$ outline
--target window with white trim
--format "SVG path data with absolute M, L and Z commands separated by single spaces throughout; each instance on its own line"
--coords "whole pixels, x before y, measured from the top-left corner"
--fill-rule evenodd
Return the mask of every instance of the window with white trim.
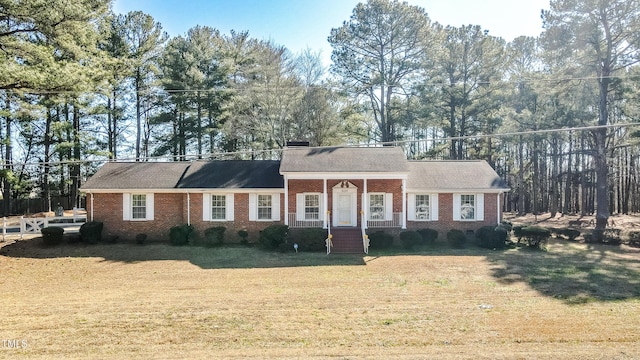
M 430 211 L 430 196 L 425 194 L 415 194 L 415 220 L 431 220 Z
M 320 220 L 320 194 L 304 194 L 304 220 Z
M 385 195 L 381 193 L 380 194 L 376 193 L 370 193 L 369 196 L 369 220 L 385 220 Z
M 268 195 L 258 194 L 257 199 L 257 216 L 258 220 L 272 220 L 272 195 Z
M 226 220 L 226 195 L 211 195 L 211 220 Z
M 137 221 L 154 220 L 154 193 L 123 193 L 123 221 Z
M 471 194 L 464 194 L 460 196 L 460 220 L 476 220 L 476 206 L 475 195 Z
M 142 219 L 146 219 L 146 194 L 133 194 L 131 201 L 132 205 L 131 218 L 137 220 Z

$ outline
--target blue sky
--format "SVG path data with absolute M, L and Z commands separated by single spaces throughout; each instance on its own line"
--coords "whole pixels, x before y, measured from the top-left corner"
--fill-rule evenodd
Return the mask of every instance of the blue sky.
M 331 49 L 327 41 L 331 28 L 339 27 L 344 21 L 348 20 L 358 0 L 162 0 L 115 0 L 113 10 L 117 13 L 124 13 L 135 10 L 140 10 L 154 17 L 171 36 L 184 35 L 188 29 L 196 25 L 206 25 L 217 29 L 226 35 L 231 30 L 248 30 L 251 37 L 272 41 L 285 46 L 295 54 L 308 47 L 315 51 L 321 51 L 324 62 L 329 63 Z M 520 35 L 538 36 L 542 30 L 540 10 L 549 8 L 549 0 L 407 0 L 408 3 L 424 8 L 432 21 L 447 25 L 459 26 L 468 24 L 479 25 L 493 35 L 503 37 L 507 42 Z

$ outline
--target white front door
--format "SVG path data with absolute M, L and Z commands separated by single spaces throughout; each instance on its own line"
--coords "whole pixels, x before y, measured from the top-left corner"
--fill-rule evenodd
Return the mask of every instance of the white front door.
M 350 188 L 333 188 L 333 222 L 332 226 L 341 227 L 353 227 L 357 226 L 357 190 L 354 186 Z

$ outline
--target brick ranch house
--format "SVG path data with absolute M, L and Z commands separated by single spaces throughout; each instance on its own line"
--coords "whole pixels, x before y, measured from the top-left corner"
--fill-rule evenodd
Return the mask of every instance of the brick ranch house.
M 502 194 L 510 190 L 486 161 L 408 161 L 400 148 L 389 147 L 352 148 L 348 147 L 315 148 L 292 147 L 283 149 L 282 160 L 225 160 L 182 162 L 109 162 L 84 184 L 82 191 L 87 194 L 87 208 L 90 220 L 104 222 L 105 233 L 131 239 L 138 233 L 146 233 L 150 238 L 166 239 L 172 226 L 188 223 L 199 233 L 212 226 L 224 226 L 232 239 L 239 229 L 246 229 L 254 240 L 260 231 L 271 224 L 284 224 L 292 228 L 323 228 L 331 232 L 332 245 L 334 249 L 366 251 L 367 233 L 383 230 L 396 234 L 404 229 L 415 230 L 423 228 L 437 229 L 442 237 L 449 229 L 475 230 L 483 226 L 500 223 Z

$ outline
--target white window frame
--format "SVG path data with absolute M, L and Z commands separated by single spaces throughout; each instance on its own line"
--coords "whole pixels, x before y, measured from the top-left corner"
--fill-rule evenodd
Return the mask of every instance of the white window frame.
M 479 221 L 484 221 L 484 193 L 461 193 L 459 194 L 454 194 L 453 201 L 453 220 L 456 221 L 468 222 Z M 462 199 L 463 196 L 473 196 L 474 205 L 473 205 L 474 217 L 466 219 L 462 217 L 462 206 L 463 208 Z
M 309 192 L 307 193 L 300 193 L 296 194 L 296 221 L 324 221 L 323 198 L 323 194 L 315 192 Z M 312 207 L 307 205 L 307 199 L 311 196 L 317 197 L 318 201 L 318 206 L 313 206 L 318 209 L 318 218 L 313 219 L 307 217 L 307 209 Z
M 367 207 L 368 221 L 387 221 L 392 220 L 393 216 L 393 193 L 372 192 L 367 194 Z M 373 218 L 373 213 L 371 205 L 373 196 L 382 196 L 382 218 Z
M 143 221 L 150 221 L 154 220 L 154 193 L 149 193 L 138 192 L 134 193 L 123 193 L 123 221 L 132 221 L 136 222 Z M 134 196 L 145 196 L 145 218 L 134 218 L 133 215 Z
M 249 193 L 249 221 L 265 222 L 276 221 L 280 221 L 280 193 Z M 271 219 L 263 218 L 259 219 L 258 216 L 259 213 L 258 208 L 258 196 L 271 196 Z
M 438 195 L 437 193 L 426 193 L 420 192 L 418 193 L 412 193 L 408 194 L 408 202 L 407 206 L 408 210 L 408 220 L 413 221 L 425 222 L 430 221 L 438 221 L 439 208 Z M 419 213 L 417 207 L 417 196 L 428 196 L 428 218 L 420 218 Z
M 203 221 L 214 222 L 219 222 L 234 221 L 234 193 L 203 193 L 203 203 L 202 207 L 203 215 Z M 213 212 L 213 197 L 224 196 L 225 202 L 225 214 L 224 218 L 216 219 L 212 218 Z

